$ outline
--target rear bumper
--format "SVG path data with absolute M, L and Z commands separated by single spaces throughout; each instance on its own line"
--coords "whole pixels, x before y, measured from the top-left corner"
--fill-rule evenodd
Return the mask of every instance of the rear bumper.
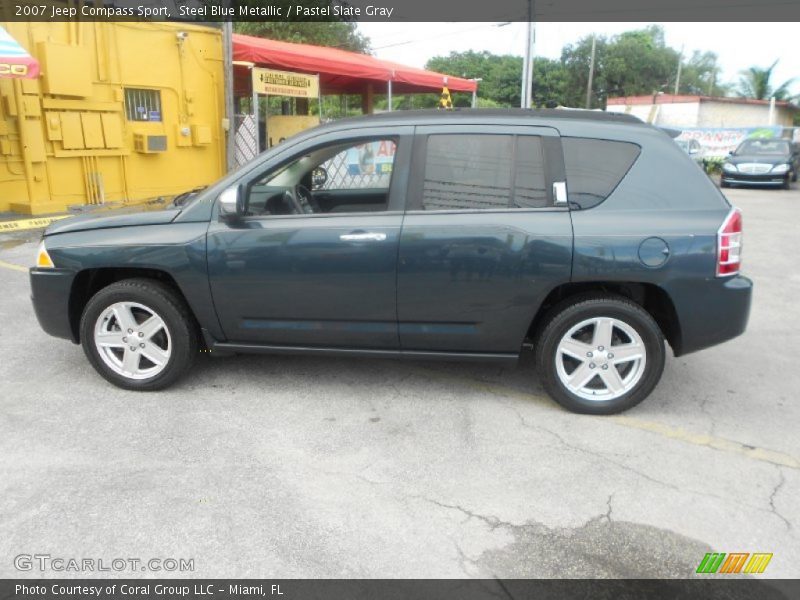
M 687 283 L 686 289 L 670 289 L 680 325 L 681 341 L 678 348 L 673 348 L 676 356 L 680 356 L 719 344 L 741 335 L 745 330 L 748 322 L 752 297 L 753 283 L 749 278 L 739 275 L 734 277 L 710 279 L 702 283 L 695 282 Z
M 69 301 L 72 285 L 76 274 L 73 270 L 61 269 L 46 269 L 30 268 L 31 298 L 36 316 L 40 325 L 45 332 L 52 336 L 67 339 L 77 343 L 77 338 L 71 327 Z

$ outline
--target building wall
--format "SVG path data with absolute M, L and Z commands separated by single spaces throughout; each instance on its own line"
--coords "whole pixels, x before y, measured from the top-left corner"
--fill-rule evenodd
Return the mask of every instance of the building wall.
M 70 206 L 117 201 L 133 201 L 174 194 L 214 181 L 225 172 L 223 60 L 220 30 L 187 24 L 102 22 L 94 23 L 4 23 L 4 28 L 40 62 L 42 72 L 37 80 L 0 80 L 0 209 L 32 214 L 59 212 Z
M 719 128 L 754 127 L 769 125 L 769 105 L 706 101 L 668 103 L 623 105 L 619 104 L 608 104 L 607 111 L 631 114 L 643 120 L 660 126 L 682 128 L 710 127 Z M 794 112 L 788 108 L 775 106 L 774 126 L 792 126 Z
M 707 101 L 700 103 L 700 109 L 697 127 L 713 127 L 717 128 L 736 127 L 754 127 L 770 125 L 769 120 L 769 105 L 742 104 Z M 794 113 L 785 107 L 776 106 L 772 124 L 778 126 L 792 126 Z
M 680 103 L 648 104 L 622 105 L 608 105 L 607 112 L 620 112 L 634 115 L 644 121 L 662 126 L 681 127 L 696 127 L 700 110 L 700 102 L 684 102 Z

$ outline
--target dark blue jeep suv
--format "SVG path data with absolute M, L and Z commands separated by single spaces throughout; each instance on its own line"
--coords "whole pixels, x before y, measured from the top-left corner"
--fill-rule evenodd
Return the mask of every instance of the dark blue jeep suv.
M 37 317 L 46 332 L 79 343 L 98 372 L 115 385 L 136 390 L 161 390 L 186 373 L 201 350 L 212 354 L 256 352 L 515 362 L 526 345 L 534 348 L 539 376 L 551 397 L 570 410 L 601 415 L 625 410 L 643 400 L 657 384 L 665 364 L 665 339 L 677 357 L 730 339 L 745 331 L 751 299 L 752 282 L 739 274 L 742 217 L 666 133 L 628 116 L 579 111 L 470 110 L 390 113 L 340 121 L 314 129 L 282 143 L 185 202 L 163 211 L 65 219 L 47 228 L 30 278 Z

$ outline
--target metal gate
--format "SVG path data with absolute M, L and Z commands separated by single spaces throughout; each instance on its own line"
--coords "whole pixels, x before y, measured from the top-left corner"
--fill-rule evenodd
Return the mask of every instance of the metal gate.
M 234 159 L 236 166 L 240 166 L 255 158 L 258 154 L 258 143 L 255 120 L 253 114 L 237 114 L 235 117 Z

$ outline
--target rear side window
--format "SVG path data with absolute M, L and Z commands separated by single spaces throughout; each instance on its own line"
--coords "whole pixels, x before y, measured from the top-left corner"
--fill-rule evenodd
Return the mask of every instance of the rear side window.
M 548 202 L 545 183 L 545 173 L 541 139 L 537 136 L 526 136 L 479 134 L 444 134 L 428 136 L 421 209 L 426 210 L 493 210 L 515 208 L 533 208 L 547 206 Z
M 592 208 L 607 198 L 624 177 L 639 155 L 640 147 L 633 143 L 586 138 L 562 137 L 562 143 L 567 180 L 568 193 L 570 202 L 577 204 L 582 209 Z

